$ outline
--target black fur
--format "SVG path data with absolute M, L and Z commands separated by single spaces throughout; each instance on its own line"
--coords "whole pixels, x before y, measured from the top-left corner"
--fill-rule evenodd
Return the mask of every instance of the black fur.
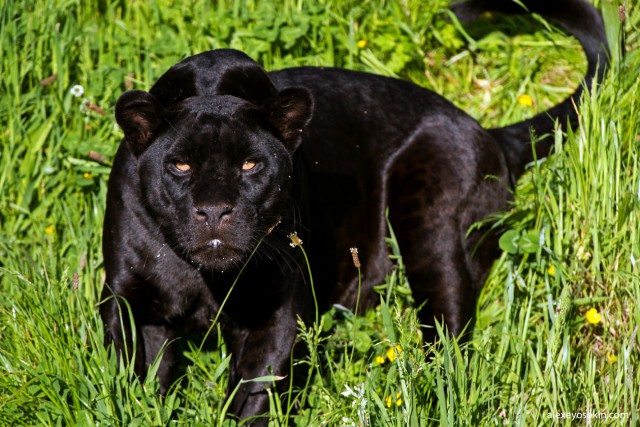
M 150 90 L 125 92 L 116 105 L 116 118 L 125 134 L 110 176 L 103 244 L 107 277 L 100 311 L 106 327 L 106 340 L 134 362 L 136 372 L 143 376 L 163 344 L 168 343 L 158 374 L 163 393 L 173 382 L 176 356 L 174 340 L 192 331 L 206 331 L 217 317 L 232 356 L 229 387 L 232 391 L 241 380 L 269 374 L 288 376 L 298 317 L 307 322 L 316 316 L 309 279 L 300 248 L 290 247 L 289 233 L 297 232 L 309 257 L 321 311 L 336 302 L 353 309 L 360 298 L 359 312 L 377 302 L 372 287 L 382 282 L 392 267 L 386 242 L 386 207 L 405 261 L 414 297 L 421 306 L 420 319 L 427 326 L 441 319 L 455 336 L 472 324 L 477 295 L 497 253 L 496 235 L 480 241 L 481 231 L 466 235 L 471 225 L 508 206 L 511 185 L 532 159 L 530 128 L 540 136 L 553 130 L 553 120 L 574 124 L 581 87 L 570 99 L 532 119 L 500 129 L 484 130 L 475 120 L 437 94 L 405 81 L 340 69 L 299 67 L 268 73 L 243 53 L 231 50 L 217 50 L 193 56 L 171 68 Z M 607 64 L 607 50 L 602 21 L 595 9 L 583 0 L 528 1 L 532 10 L 556 20 L 579 39 L 588 57 L 587 86 L 602 77 Z M 269 411 L 263 383 L 242 383 L 231 405 L 231 412 L 243 419 Z M 520 13 L 512 2 L 490 0 L 453 5 L 454 12 L 464 21 L 485 10 Z M 362 291 L 358 298 L 350 247 L 357 247 L 362 265 Z M 538 158 L 547 154 L 551 144 L 548 138 L 535 145 Z M 425 340 L 434 340 L 433 328 L 424 328 Z M 281 391 L 287 388 L 287 379 L 277 383 Z M 137 330 L 132 332 L 129 307 Z M 253 425 L 267 425 L 263 417 Z M 139 337 L 134 349 L 133 332 Z

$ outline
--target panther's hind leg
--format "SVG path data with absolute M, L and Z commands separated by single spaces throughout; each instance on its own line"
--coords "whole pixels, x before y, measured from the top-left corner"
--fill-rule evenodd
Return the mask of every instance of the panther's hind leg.
M 391 225 L 397 238 L 409 281 L 417 307 L 421 307 L 419 314 L 425 341 L 432 342 L 437 338 L 433 320 L 443 322 L 452 336 L 459 336 L 467 327 L 470 332 L 473 323 L 478 293 L 497 253 L 495 235 L 482 240 L 482 231 L 475 231 L 469 235 L 468 230 L 474 223 L 505 207 L 509 198 L 507 170 L 500 151 L 483 131 L 462 133 L 439 129 L 438 134 L 431 131 L 414 134 L 392 160 L 387 170 L 387 198 Z
M 477 296 L 477 287 L 474 283 L 475 278 L 466 266 L 464 249 L 459 240 L 459 225 L 454 221 L 447 221 L 428 214 L 431 218 L 421 216 L 399 215 L 390 208 L 390 219 L 400 247 L 416 306 L 420 308 L 418 315 L 423 328 L 423 337 L 426 342 L 435 342 L 437 335 L 434 326 L 436 319 L 445 325 L 452 336 L 459 336 L 467 326 L 472 326 Z

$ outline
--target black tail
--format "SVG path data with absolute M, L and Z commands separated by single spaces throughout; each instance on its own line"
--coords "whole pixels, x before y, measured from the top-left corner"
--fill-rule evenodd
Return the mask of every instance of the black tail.
M 558 105 L 527 120 L 502 128 L 490 129 L 489 131 L 502 147 L 513 177 L 517 178 L 522 174 L 527 164 L 534 160 L 531 144 L 531 129 L 539 139 L 535 146 L 536 158 L 542 158 L 548 154 L 553 144 L 552 133 L 556 119 L 563 128 L 577 125 L 578 117 L 575 109 L 585 88 L 590 89 L 594 81 L 601 82 L 604 77 L 609 61 L 609 50 L 602 18 L 596 9 L 585 0 L 529 0 L 522 1 L 527 10 L 512 0 L 471 0 L 465 2 L 453 4 L 452 9 L 460 21 L 464 23 L 474 19 L 484 12 L 489 11 L 510 14 L 536 13 L 556 23 L 569 33 L 578 39 L 585 52 L 588 64 L 588 68 L 582 85 L 568 98 Z

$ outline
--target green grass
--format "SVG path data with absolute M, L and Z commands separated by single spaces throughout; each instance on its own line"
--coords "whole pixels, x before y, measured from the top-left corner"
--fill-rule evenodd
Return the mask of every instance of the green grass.
M 216 351 L 200 352 L 196 342 L 186 355 L 193 361 L 182 386 L 171 391 L 164 400 L 157 397 L 158 382 L 151 378 L 141 385 L 102 345 L 102 329 L 96 307 L 103 280 L 100 241 L 109 166 L 122 134 L 116 126 L 112 110 L 118 95 L 128 88 L 147 89 L 170 65 L 195 52 L 227 46 L 243 49 L 269 69 L 301 65 L 335 65 L 405 78 L 441 93 L 490 127 L 514 122 L 553 105 L 574 89 L 585 66 L 576 42 L 529 19 L 486 20 L 461 32 L 446 19 L 446 1 L 282 1 L 280 10 L 267 1 L 102 1 L 96 0 L 4 1 L 0 5 L 0 348 L 0 425 L 235 425 L 224 419 L 227 355 L 223 342 Z M 474 338 L 462 347 L 447 338 L 437 347 L 423 348 L 401 264 L 381 287 L 381 307 L 358 316 L 335 309 L 322 317 L 317 325 L 301 325 L 301 337 L 311 350 L 309 360 L 301 361 L 310 373 L 308 386 L 293 394 L 303 406 L 294 420 L 287 419 L 290 408 L 273 399 L 273 425 L 325 426 L 512 425 L 637 425 L 640 420 L 640 375 L 638 371 L 640 278 L 640 120 L 640 12 L 628 0 L 626 21 L 619 23 L 618 1 L 601 1 L 607 12 L 607 28 L 612 35 L 623 25 L 627 44 L 626 55 L 616 54 L 614 69 L 596 95 L 583 100 L 580 130 L 556 137 L 556 155 L 535 165 L 519 183 L 513 208 L 496 219 L 518 238 L 498 260 L 479 300 Z M 625 413 L 625 419 L 551 419 L 558 413 Z M 597 326 L 586 322 L 584 312 L 595 307 L 603 318 Z M 520 105 L 516 99 L 524 93 L 534 98 L 533 108 Z M 85 88 L 78 99 L 69 91 L 77 83 Z

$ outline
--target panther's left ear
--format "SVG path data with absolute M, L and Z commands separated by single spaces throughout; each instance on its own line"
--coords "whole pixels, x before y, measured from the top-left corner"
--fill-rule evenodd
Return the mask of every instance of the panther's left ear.
M 160 116 L 162 109 L 157 99 L 150 93 L 139 90 L 130 90 L 123 93 L 116 103 L 115 112 L 116 121 L 124 132 L 127 143 L 130 150 L 135 156 L 139 156 L 151 143 L 155 137 L 161 123 Z
M 263 105 L 268 114 L 268 118 L 271 123 L 279 133 L 287 149 L 291 152 L 295 151 L 300 144 L 303 130 L 310 120 L 313 112 L 313 99 L 311 94 L 307 89 L 299 87 L 290 87 L 279 92 Z

